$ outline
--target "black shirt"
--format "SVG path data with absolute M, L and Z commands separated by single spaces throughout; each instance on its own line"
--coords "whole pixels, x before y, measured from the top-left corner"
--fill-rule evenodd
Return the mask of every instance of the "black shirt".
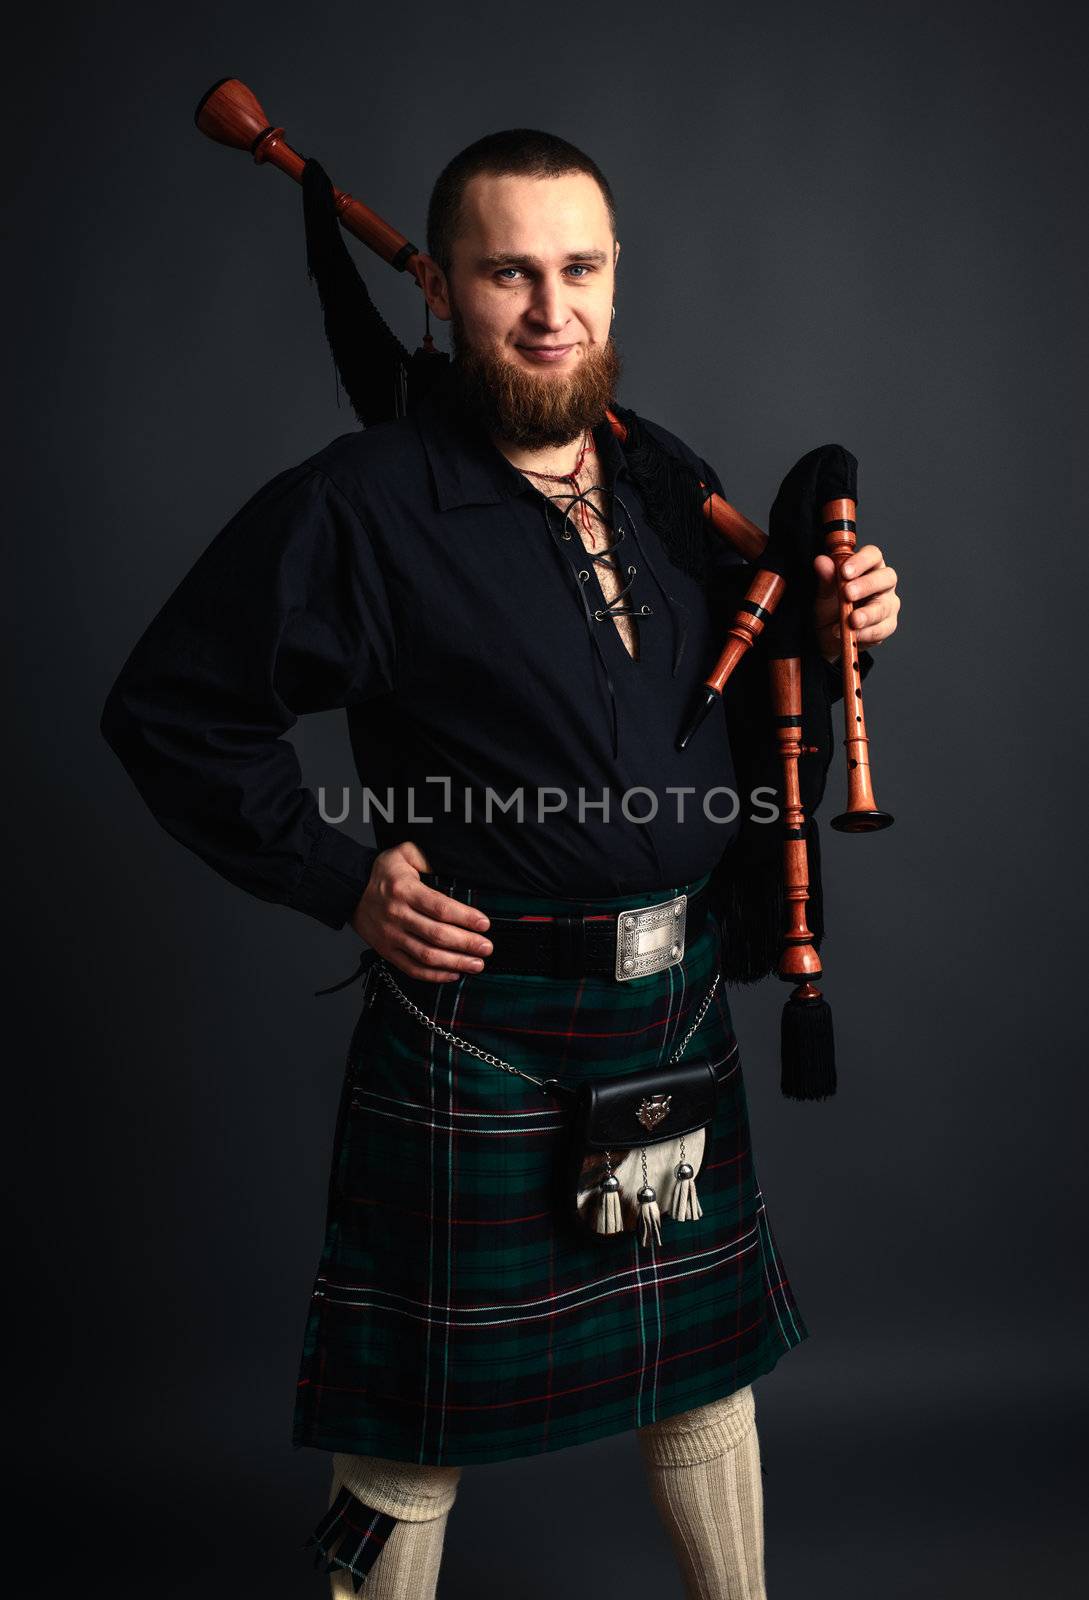
M 638 616 L 639 659 L 629 657 L 581 539 L 554 505 L 479 431 L 460 418 L 447 378 L 409 418 L 342 436 L 263 486 L 212 541 L 137 642 L 105 701 L 101 730 L 162 827 L 229 880 L 265 900 L 286 904 L 339 929 L 353 914 L 377 853 L 322 817 L 285 733 L 303 713 L 345 707 L 360 789 L 349 797 L 360 823 L 366 786 L 379 851 L 411 837 L 436 871 L 473 884 L 536 895 L 592 899 L 653 890 L 693 880 L 712 870 L 735 831 L 734 772 L 724 713 L 713 714 L 682 754 L 674 743 L 697 690 L 720 651 L 728 616 L 713 616 L 708 592 L 670 562 L 648 522 L 617 442 L 604 421 L 594 439 L 613 500 L 622 578 Z M 722 493 L 715 471 L 665 429 L 654 433 Z M 725 568 L 742 564 L 724 539 L 714 558 Z

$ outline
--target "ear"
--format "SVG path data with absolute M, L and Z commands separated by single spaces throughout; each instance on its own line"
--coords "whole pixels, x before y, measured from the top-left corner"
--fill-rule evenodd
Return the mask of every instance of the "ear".
M 617 239 L 614 243 L 614 259 L 613 263 L 615 272 L 618 262 L 620 251 L 620 243 Z
M 416 276 L 431 311 L 439 320 L 446 321 L 451 319 L 451 308 L 446 275 L 436 262 L 426 252 L 420 252 L 417 258 Z

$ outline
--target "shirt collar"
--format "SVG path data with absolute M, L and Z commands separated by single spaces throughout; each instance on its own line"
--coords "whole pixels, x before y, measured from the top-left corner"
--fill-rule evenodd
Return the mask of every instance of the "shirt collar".
M 466 420 L 457 410 L 454 370 L 446 368 L 415 410 L 415 417 L 432 475 L 436 504 L 441 512 L 471 504 L 494 504 L 534 490 L 533 486 L 481 430 Z M 593 430 L 596 449 L 605 471 L 606 486 L 611 486 L 615 477 L 626 469 L 622 449 L 606 419 Z

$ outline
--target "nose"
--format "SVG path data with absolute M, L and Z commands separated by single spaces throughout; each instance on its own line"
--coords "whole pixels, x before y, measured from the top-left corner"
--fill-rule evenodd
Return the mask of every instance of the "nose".
M 543 276 L 537 282 L 534 293 L 526 314 L 536 329 L 541 332 L 556 333 L 562 330 L 568 321 L 568 312 L 563 300 L 563 283 Z

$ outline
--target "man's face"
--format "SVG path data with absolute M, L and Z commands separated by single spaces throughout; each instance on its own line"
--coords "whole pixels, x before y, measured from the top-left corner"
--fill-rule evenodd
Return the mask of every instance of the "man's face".
M 453 322 L 455 356 L 483 409 L 492 409 L 491 429 L 530 447 L 563 443 L 600 419 L 619 369 L 610 335 L 618 243 L 614 240 L 605 199 L 592 176 L 576 172 L 553 178 L 477 175 L 466 186 L 448 276 L 436 272 L 429 287 L 432 310 Z

